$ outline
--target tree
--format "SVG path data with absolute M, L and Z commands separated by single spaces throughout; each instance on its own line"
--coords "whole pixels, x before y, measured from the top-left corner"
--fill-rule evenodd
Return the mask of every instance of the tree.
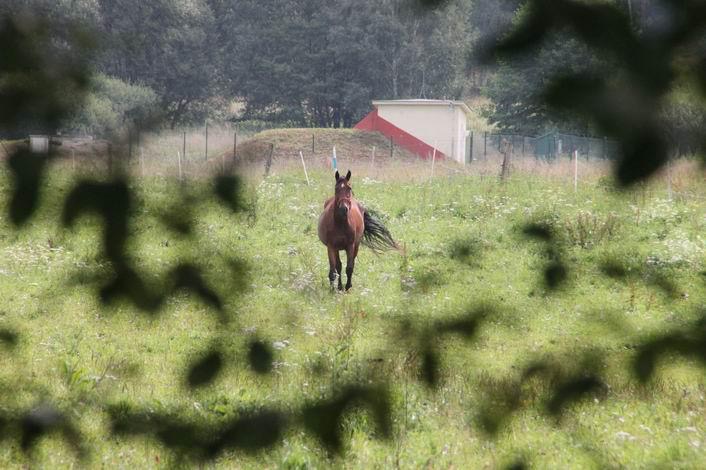
M 587 121 L 567 113 L 561 113 L 548 107 L 542 96 L 542 92 L 551 82 L 556 75 L 601 69 L 606 66 L 584 46 L 567 34 L 559 33 L 548 39 L 536 54 L 530 54 L 508 61 L 502 61 L 484 91 L 485 95 L 492 101 L 492 107 L 488 115 L 489 120 L 503 130 L 526 135 L 538 135 L 546 131 L 560 129 L 565 132 L 572 132 L 580 134 L 591 134 L 591 129 Z
M 80 108 L 65 122 L 64 128 L 104 136 L 123 131 L 129 126 L 147 122 L 156 114 L 156 106 L 158 98 L 154 91 L 147 87 L 129 84 L 117 79 L 101 74 L 93 77 L 86 97 Z
M 209 111 L 203 107 L 207 99 L 218 92 L 217 79 L 219 71 L 216 49 L 212 47 L 214 19 L 211 9 L 207 2 L 199 0 L 176 2 L 161 0 L 150 2 L 139 0 L 98 0 L 100 5 L 100 21 L 98 29 L 103 41 L 103 51 L 98 62 L 99 70 L 129 83 L 138 83 L 152 88 L 159 95 L 161 107 L 165 110 L 171 127 L 186 120 L 191 112 L 191 119 L 204 117 Z
M 403 7 L 406 3 L 392 0 L 327 2 L 320 0 L 270 0 L 263 2 L 245 1 L 234 4 L 219 2 L 214 8 L 217 17 L 230 26 L 219 33 L 219 43 L 227 44 L 233 58 L 224 60 L 231 94 L 241 97 L 246 103 L 245 116 L 327 127 L 349 126 L 368 112 L 371 99 L 431 97 L 462 97 L 464 89 L 465 59 L 470 42 L 470 33 L 463 13 L 471 6 L 466 0 L 423 16 Z

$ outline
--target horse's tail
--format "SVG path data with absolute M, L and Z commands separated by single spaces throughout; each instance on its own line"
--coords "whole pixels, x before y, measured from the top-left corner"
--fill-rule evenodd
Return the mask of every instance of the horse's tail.
M 370 248 L 375 252 L 380 252 L 389 249 L 399 250 L 400 248 L 393 238 L 389 231 L 384 225 L 378 216 L 373 212 L 366 208 L 363 215 L 364 217 L 364 230 L 362 243 L 366 246 Z

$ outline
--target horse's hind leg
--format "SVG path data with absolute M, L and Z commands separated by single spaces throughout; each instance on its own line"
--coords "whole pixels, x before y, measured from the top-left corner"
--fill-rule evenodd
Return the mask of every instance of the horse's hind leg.
M 336 270 L 338 277 L 338 290 L 343 290 L 342 277 L 342 262 L 340 258 L 340 254 L 337 250 L 336 253 Z

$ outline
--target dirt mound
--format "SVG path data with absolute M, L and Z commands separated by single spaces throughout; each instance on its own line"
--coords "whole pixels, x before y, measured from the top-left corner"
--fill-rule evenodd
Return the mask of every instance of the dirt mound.
M 300 150 L 306 159 L 320 159 L 324 161 L 331 158 L 334 145 L 339 159 L 352 160 L 363 160 L 370 161 L 374 146 L 376 161 L 382 161 L 390 158 L 390 140 L 379 132 L 362 131 L 355 129 L 338 129 L 303 128 L 299 129 L 285 129 L 267 130 L 254 135 L 246 141 L 237 146 L 237 161 L 246 163 L 266 160 L 271 153 L 274 160 L 284 160 L 299 159 Z M 410 159 L 417 160 L 417 156 L 394 144 L 392 153 L 394 158 Z M 224 155 L 226 159 L 232 158 L 232 149 Z M 313 138 L 313 153 L 312 150 L 312 136 Z

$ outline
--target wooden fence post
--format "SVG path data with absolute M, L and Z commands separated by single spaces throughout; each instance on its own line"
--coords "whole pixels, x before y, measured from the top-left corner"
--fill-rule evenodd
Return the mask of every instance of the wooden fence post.
M 178 163 L 178 176 L 180 183 L 182 180 L 182 168 L 181 155 L 179 151 L 177 151 Z
M 263 176 L 267 177 L 269 174 L 272 163 L 273 153 L 274 149 L 274 145 L 272 142 L 270 145 L 270 152 L 266 161 L 265 166 L 265 175 Z

